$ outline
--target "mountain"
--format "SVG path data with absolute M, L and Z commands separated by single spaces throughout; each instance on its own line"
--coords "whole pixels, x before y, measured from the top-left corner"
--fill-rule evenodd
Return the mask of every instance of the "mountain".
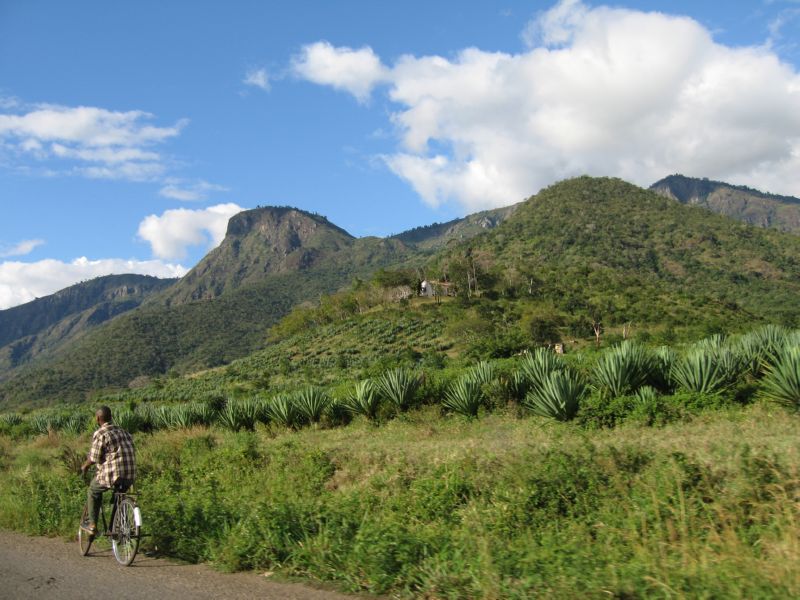
M 451 242 L 459 242 L 470 239 L 488 230 L 493 229 L 513 215 L 519 204 L 509 206 L 491 210 L 483 211 L 444 223 L 436 223 L 415 228 L 391 237 L 422 250 L 436 250 L 445 246 Z
M 375 376 L 401 363 L 434 372 L 449 361 L 473 361 L 509 356 L 547 343 L 566 342 L 569 346 L 593 344 L 593 323 L 600 323 L 605 344 L 621 340 L 626 329 L 634 338 L 660 344 L 697 339 L 713 333 L 737 333 L 767 322 L 800 326 L 800 237 L 751 226 L 694 206 L 685 205 L 617 179 L 583 177 L 559 183 L 526 200 L 503 222 L 470 239 L 451 243 L 435 254 L 417 255 L 409 261 L 456 297 L 414 299 L 405 303 L 386 301 L 373 286 L 355 286 L 326 297 L 316 307 L 298 306 L 270 331 L 270 344 L 224 367 L 161 382 L 112 398 L 162 401 L 199 399 L 209 395 L 293 391 L 307 384 L 331 386 Z
M 760 227 L 774 228 L 785 232 L 800 233 L 800 199 L 794 197 L 771 194 L 758 191 L 745 186 L 737 186 L 722 182 L 688 177 L 676 174 L 667 177 L 653 184 L 650 189 L 662 195 L 686 204 L 699 206 L 720 214 Z
M 796 327 L 800 313 L 800 238 L 773 230 L 757 228 L 613 179 L 581 177 L 551 186 L 489 222 L 483 216 L 386 238 L 354 238 L 322 217 L 290 208 L 260 208 L 232 217 L 225 240 L 180 282 L 149 298 L 138 308 L 109 321 L 59 351 L 59 356 L 21 366 L 0 387 L 0 406 L 83 399 L 101 390 L 122 389 L 149 376 L 185 374 L 225 364 L 271 347 L 267 332 L 296 306 L 316 306 L 322 295 L 334 294 L 319 309 L 368 321 L 375 297 L 354 279 L 368 280 L 379 269 L 411 268 L 457 295 L 458 302 L 444 302 L 447 312 L 419 327 L 414 338 L 433 340 L 431 348 L 448 348 L 451 355 L 502 355 L 528 345 L 558 338 L 591 336 L 591 322 L 600 320 L 608 329 L 632 322 L 640 329 L 665 330 L 727 331 L 769 321 Z M 412 327 L 389 322 L 381 339 L 397 339 L 399 329 Z M 317 344 L 296 344 L 302 357 L 310 359 Z M 306 329 L 331 320 L 329 313 L 323 319 L 297 320 Z M 351 360 L 349 356 L 328 357 L 320 369 Z M 362 339 L 372 336 L 369 322 L 360 329 Z M 377 349 L 363 360 L 375 362 L 382 355 Z M 426 336 L 432 322 L 440 333 Z M 352 353 L 359 346 L 341 343 Z
M 408 259 L 416 250 L 397 239 L 356 238 L 321 217 L 297 209 L 268 207 L 242 212 L 230 220 L 225 240 L 180 281 L 152 296 L 138 310 L 120 316 L 61 349 L 4 374 L 7 382 L 0 387 L 0 404 L 37 402 L 55 398 L 79 401 L 94 390 L 110 387 L 123 387 L 142 376 L 162 375 L 170 371 L 186 372 L 223 364 L 265 346 L 267 330 L 296 304 L 317 301 L 321 295 L 334 292 L 359 277 L 366 277 L 379 268 Z
M 459 280 L 464 288 L 468 263 L 478 263 L 488 281 L 498 281 L 518 294 L 527 287 L 565 314 L 580 314 L 613 322 L 676 323 L 707 322 L 718 316 L 725 323 L 768 320 L 793 325 L 800 314 L 797 298 L 800 293 L 800 237 L 755 227 L 673 200 L 616 179 L 581 177 L 550 186 L 521 205 L 514 215 L 498 227 L 436 257 L 437 270 Z
M 217 298 L 227 291 L 262 281 L 271 274 L 306 271 L 344 250 L 350 249 L 359 242 L 347 232 L 331 223 L 324 217 L 289 207 L 266 207 L 241 212 L 230 219 L 225 237 L 220 245 L 212 250 L 161 299 L 167 304 L 180 303 Z
M 176 279 L 160 279 L 148 276 L 127 274 L 101 277 L 74 285 L 46 297 L 36 299 L 28 303 L 0 311 L 0 374 L 40 355 L 54 352 L 94 328 L 119 315 L 138 307 L 145 299 L 166 289 L 175 283 Z

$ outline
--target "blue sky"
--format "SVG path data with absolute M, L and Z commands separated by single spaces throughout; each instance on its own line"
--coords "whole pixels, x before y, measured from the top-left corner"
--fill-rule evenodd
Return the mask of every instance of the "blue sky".
M 218 240 L 231 213 L 260 205 L 291 205 L 323 214 L 355 235 L 383 235 L 518 201 L 557 180 L 582 173 L 620 176 L 644 186 L 671 172 L 725 179 L 781 193 L 800 195 L 800 82 L 798 78 L 800 11 L 799 2 L 578 2 L 292 2 L 35 2 L 3 0 L 0 11 L 0 310 L 107 272 L 138 271 L 162 276 L 185 273 Z

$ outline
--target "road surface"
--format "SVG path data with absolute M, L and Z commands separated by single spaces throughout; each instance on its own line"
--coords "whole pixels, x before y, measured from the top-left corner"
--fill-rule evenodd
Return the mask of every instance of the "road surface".
M 83 600 L 94 598 L 167 600 L 172 599 L 236 599 L 257 598 L 267 600 L 351 600 L 355 597 L 297 584 L 274 582 L 263 574 L 249 573 L 223 574 L 203 565 L 187 565 L 139 554 L 131 567 L 122 567 L 117 564 L 110 550 L 92 550 L 87 558 L 80 556 L 77 542 L 69 543 L 59 538 L 32 537 L 0 530 L 0 599 Z

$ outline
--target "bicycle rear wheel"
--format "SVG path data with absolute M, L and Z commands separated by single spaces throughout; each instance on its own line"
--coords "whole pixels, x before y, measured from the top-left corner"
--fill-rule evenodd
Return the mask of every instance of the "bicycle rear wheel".
M 95 537 L 82 527 L 88 522 L 88 505 L 84 505 L 84 507 L 78 530 L 78 542 L 82 556 L 88 555 L 92 543 Z
M 128 497 L 124 497 L 119 501 L 112 526 L 112 547 L 114 555 L 120 565 L 129 566 L 133 561 L 137 553 L 139 544 L 140 520 L 136 514 L 138 508 L 133 500 Z

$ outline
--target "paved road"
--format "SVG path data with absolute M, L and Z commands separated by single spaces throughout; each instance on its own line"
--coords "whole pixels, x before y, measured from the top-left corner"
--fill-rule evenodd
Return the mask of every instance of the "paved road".
M 271 581 L 266 576 L 252 573 L 223 574 L 203 565 L 186 565 L 139 555 L 131 567 L 118 566 L 110 550 L 93 550 L 88 557 L 80 557 L 77 542 L 68 543 L 61 539 L 32 537 L 0 530 L 0 599 L 81 600 L 96 598 L 165 600 L 170 599 L 236 599 L 257 598 L 267 600 L 353 600 L 354 596 L 349 596 L 296 584 L 287 584 Z

